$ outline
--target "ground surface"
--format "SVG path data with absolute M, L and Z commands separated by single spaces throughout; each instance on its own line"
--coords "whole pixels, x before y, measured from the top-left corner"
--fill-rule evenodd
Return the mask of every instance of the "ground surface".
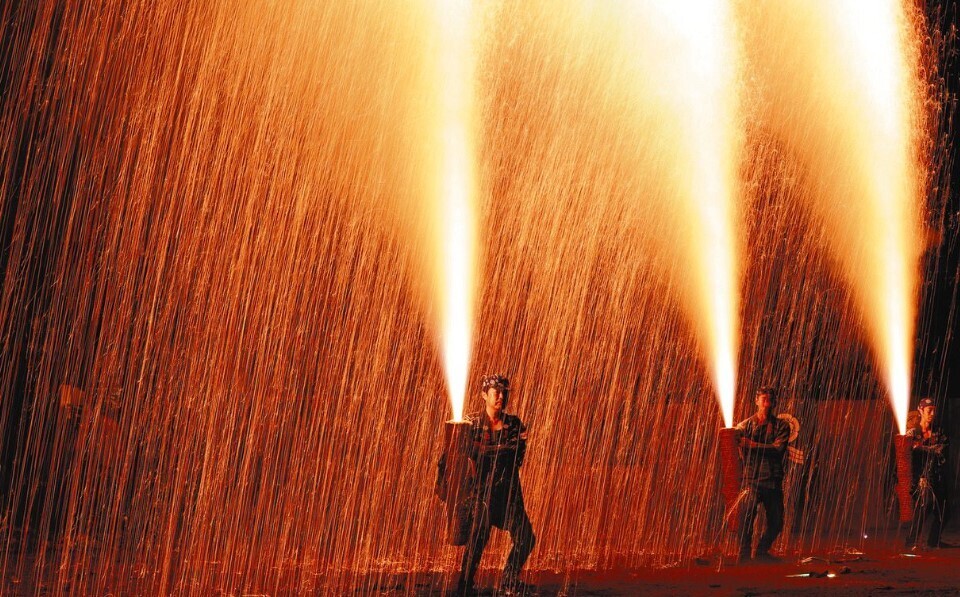
M 528 570 L 523 578 L 533 584 L 524 594 L 531 597 L 577 596 L 688 595 L 694 596 L 831 595 L 960 595 L 960 531 L 944 535 L 944 541 L 955 546 L 909 553 L 888 541 L 869 543 L 857 548 L 839 548 L 785 556 L 780 563 L 749 563 L 738 565 L 718 559 L 698 559 L 669 566 L 612 571 L 572 571 L 564 574 Z M 337 595 L 438 596 L 450 595 L 454 574 L 424 573 L 420 574 L 361 576 L 352 588 L 324 587 L 322 582 L 305 589 L 294 585 L 276 585 L 269 590 L 238 589 L 214 594 L 241 597 L 305 594 Z M 67 594 L 76 592 L 56 583 L 56 570 L 49 568 L 20 578 L 5 577 L 0 584 L 0 596 Z M 137 575 L 107 583 L 115 596 L 146 594 Z M 478 579 L 478 597 L 498 597 L 503 594 L 496 591 L 497 575 L 492 571 L 482 571 Z M 186 587 L 172 594 L 211 594 Z
M 871 544 L 861 548 L 788 557 L 779 563 L 734 565 L 716 560 L 699 560 L 672 567 L 610 572 L 587 571 L 565 575 L 532 572 L 526 579 L 534 584 L 526 594 L 548 596 L 691 595 L 697 596 L 760 595 L 960 595 L 960 533 L 944 536 L 945 541 L 957 546 L 907 554 L 889 544 Z M 380 589 L 377 594 L 443 595 L 449 591 L 446 585 L 453 580 L 445 576 L 424 575 Z M 500 595 L 494 589 L 496 576 L 482 574 L 478 581 L 480 596 Z

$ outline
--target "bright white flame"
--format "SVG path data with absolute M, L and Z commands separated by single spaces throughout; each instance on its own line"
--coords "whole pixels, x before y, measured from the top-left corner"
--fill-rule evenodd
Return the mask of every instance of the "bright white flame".
M 913 32 L 902 2 L 894 0 L 848 0 L 834 3 L 838 25 L 846 35 L 846 67 L 850 78 L 861 90 L 856 100 L 863 119 L 864 174 L 869 178 L 864 186 L 871 192 L 865 198 L 875 216 L 862 220 L 873 225 L 867 236 L 874 250 L 867 253 L 873 262 L 866 270 L 870 272 L 869 279 L 857 279 L 859 293 L 866 308 L 877 354 L 881 365 L 900 432 L 905 433 L 909 402 L 919 263 L 919 228 L 916 215 L 919 190 L 917 182 L 916 131 L 917 88 L 908 40 Z
M 443 360 L 453 419 L 462 420 L 471 353 L 475 274 L 475 241 L 476 147 L 475 82 L 476 50 L 474 46 L 473 7 L 469 0 L 433 0 L 440 42 L 433 50 L 438 61 L 434 91 L 437 95 L 438 109 L 434 115 L 439 129 L 439 150 L 435 160 L 436 173 L 440 177 L 437 227 L 440 256 L 438 283 L 442 316 L 441 327 Z
M 654 126 L 663 127 L 655 147 L 656 160 L 669 162 L 672 175 L 666 182 L 679 219 L 675 228 L 680 236 L 667 241 L 684 247 L 684 260 L 690 264 L 691 278 L 686 294 L 687 313 L 699 335 L 726 427 L 733 424 L 739 331 L 738 204 L 740 198 L 738 171 L 743 143 L 743 126 L 739 97 L 741 56 L 736 34 L 737 29 L 730 0 L 663 0 L 656 2 L 638 0 L 630 5 L 628 24 L 638 65 L 638 98 L 644 118 L 657 113 Z
M 443 346 L 444 367 L 451 401 L 453 420 L 462 420 L 470 358 L 472 333 L 473 241 L 473 212 L 466 184 L 462 176 L 456 174 L 452 164 L 451 171 L 447 178 L 447 203 L 445 239 L 445 268 L 447 279 L 444 297 Z
M 693 217 L 699 224 L 699 234 L 695 232 L 700 241 L 691 244 L 693 260 L 700 263 L 700 289 L 701 303 L 706 310 L 701 311 L 716 390 L 725 426 L 732 427 L 735 402 L 736 368 L 739 331 L 739 285 L 737 229 L 738 217 L 736 207 L 740 197 L 737 168 L 742 141 L 737 98 L 739 61 L 734 49 L 735 41 L 722 35 L 708 36 L 708 31 L 722 29 L 729 35 L 735 26 L 727 2 L 711 2 L 711 11 L 697 12 L 703 19 L 690 19 L 699 26 L 690 36 L 703 43 L 697 47 L 696 61 L 711 73 L 699 72 L 708 82 L 707 97 L 691 98 L 690 111 L 696 114 L 692 127 L 688 130 L 690 146 L 698 149 L 696 167 L 691 173 L 691 197 L 695 206 Z M 697 140 L 698 131 L 710 131 L 703 139 Z
M 920 256 L 918 205 L 923 195 L 918 139 L 923 134 L 921 86 L 917 76 L 917 51 L 911 40 L 916 36 L 904 2 L 897 0 L 783 0 L 749 4 L 761 19 L 745 28 L 757 37 L 754 59 L 763 78 L 769 113 L 766 124 L 803 161 L 810 187 L 811 203 L 826 228 L 828 242 L 864 316 L 868 335 L 902 434 L 905 430 L 909 402 Z

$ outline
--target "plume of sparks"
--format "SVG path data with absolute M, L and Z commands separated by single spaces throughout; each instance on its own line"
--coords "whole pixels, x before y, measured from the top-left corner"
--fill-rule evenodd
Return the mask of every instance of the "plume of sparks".
M 690 269 L 684 299 L 688 316 L 697 331 L 726 427 L 733 424 L 739 328 L 739 164 L 743 147 L 742 121 L 739 100 L 741 61 L 731 3 L 727 0 L 712 0 L 708 2 L 636 2 L 625 6 L 630 16 L 622 21 L 637 30 L 627 35 L 635 41 L 632 50 L 641 68 L 637 74 L 639 108 L 646 119 L 651 112 L 660 115 L 655 125 L 663 128 L 648 160 L 667 162 L 662 174 L 669 189 L 664 199 L 673 213 L 676 236 L 664 233 L 669 242 L 683 248 L 678 256 Z
M 868 337 L 901 433 L 905 431 L 909 402 L 921 247 L 918 205 L 924 189 L 917 143 L 925 130 L 920 114 L 921 98 L 914 24 L 900 0 L 843 0 L 824 2 L 795 1 L 763 4 L 753 25 L 765 41 L 753 45 L 768 98 L 766 124 L 783 133 L 781 138 L 806 169 L 809 203 L 823 224 L 827 243 L 862 313 Z
M 697 321 L 703 322 L 711 369 L 724 423 L 728 427 L 733 424 L 739 327 L 738 216 L 736 207 L 739 200 L 738 168 L 742 139 L 738 101 L 739 83 L 738 69 L 740 61 L 736 47 L 735 27 L 728 0 L 718 0 L 705 3 L 664 3 L 672 17 L 669 22 L 686 29 L 689 48 L 685 53 L 685 64 L 694 75 L 679 105 L 689 113 L 684 130 L 690 165 L 686 198 L 694 207 L 692 215 L 694 242 L 691 258 L 699 272 Z
M 437 201 L 439 220 L 436 224 L 438 239 L 437 252 L 440 257 L 437 290 L 441 307 L 442 355 L 453 420 L 462 420 L 471 352 L 476 262 L 475 236 L 477 175 L 476 170 L 476 139 L 477 135 L 475 77 L 477 50 L 474 43 L 475 20 L 472 0 L 434 0 L 440 43 L 436 50 L 438 62 L 434 91 L 437 95 L 438 108 L 435 112 L 437 153 L 434 172 L 439 181 Z

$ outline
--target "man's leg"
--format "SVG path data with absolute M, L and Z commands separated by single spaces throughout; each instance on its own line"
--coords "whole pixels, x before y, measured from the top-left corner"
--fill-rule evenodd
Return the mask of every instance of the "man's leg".
M 750 559 L 755 517 L 758 505 L 757 494 L 756 490 L 750 490 L 748 495 L 742 498 L 744 501 L 742 506 L 743 510 L 742 518 L 739 530 L 739 559 L 742 561 Z
M 522 502 L 517 509 L 511 512 L 511 515 L 507 521 L 507 529 L 510 534 L 512 542 L 512 548 L 508 556 L 503 577 L 503 582 L 508 585 L 516 582 L 522 569 L 530 554 L 535 544 L 536 540 L 531 523 Z
M 912 549 L 917 546 L 917 542 L 927 521 L 928 503 L 927 491 L 921 486 L 914 490 L 915 497 L 915 502 L 913 514 L 913 520 L 911 521 L 905 544 L 906 549 Z
M 784 515 L 783 492 L 779 489 L 762 489 L 758 490 L 758 497 L 763 505 L 766 516 L 766 528 L 757 546 L 757 556 L 764 556 L 768 555 L 769 550 L 783 529 Z
M 464 550 L 461 568 L 460 578 L 458 582 L 458 590 L 466 591 L 473 586 L 476 573 L 486 545 L 489 539 L 491 528 L 490 517 L 485 506 L 479 501 L 475 510 L 469 538 Z
M 927 540 L 927 545 L 930 547 L 939 547 L 941 542 L 942 526 L 942 512 L 939 508 L 935 508 L 928 515 L 930 519 L 930 527 Z
M 927 545 L 930 547 L 939 547 L 940 545 L 944 514 L 946 505 L 943 501 L 938 498 L 943 495 L 942 491 L 931 492 L 931 498 L 927 507 L 926 517 L 929 517 L 929 530 L 927 538 Z

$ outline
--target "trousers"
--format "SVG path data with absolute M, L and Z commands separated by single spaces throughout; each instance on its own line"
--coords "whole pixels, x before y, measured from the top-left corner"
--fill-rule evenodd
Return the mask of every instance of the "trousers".
M 749 557 L 751 550 L 755 518 L 759 506 L 763 506 L 766 517 L 766 527 L 757 545 L 756 552 L 758 556 L 767 554 L 772 545 L 783 529 L 784 503 L 782 488 L 774 488 L 756 487 L 751 490 L 751 496 L 747 498 L 742 524 L 740 530 L 740 555 Z
M 508 580 L 516 580 L 535 544 L 536 540 L 531 523 L 525 509 L 522 498 L 503 498 L 499 499 L 495 498 L 487 501 L 478 500 L 471 527 L 470 535 L 465 548 L 462 562 L 460 584 L 464 586 L 471 586 L 490 535 L 493 526 L 510 533 L 512 545 L 504 570 L 504 577 Z
M 906 544 L 907 548 L 911 548 L 916 545 L 918 539 L 925 529 L 927 530 L 926 544 L 930 547 L 936 547 L 940 544 L 945 508 L 945 504 L 937 497 L 943 495 L 942 488 L 920 483 L 915 491 L 916 498 L 913 519 L 908 534 Z

